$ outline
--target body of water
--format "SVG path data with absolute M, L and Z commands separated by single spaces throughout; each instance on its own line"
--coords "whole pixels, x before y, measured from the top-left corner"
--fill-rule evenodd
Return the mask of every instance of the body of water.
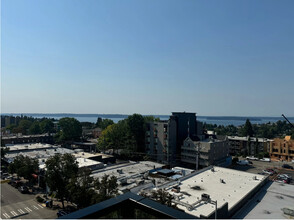
M 197 120 L 198 120 L 204 123 L 210 124 L 223 125 L 225 126 L 230 125 L 239 126 L 245 124 L 246 119 L 248 118 L 251 122 L 253 124 L 262 124 L 270 122 L 273 123 L 278 121 L 279 120 L 283 121 L 286 120 L 282 117 L 249 117 L 227 116 L 197 116 Z M 115 123 L 128 117 L 128 115 L 108 114 L 22 114 L 22 115 L 30 116 L 38 118 L 44 118 L 42 117 L 53 118 L 59 120 L 60 118 L 67 117 L 71 117 L 75 118 L 81 122 L 89 122 L 96 123 L 98 117 L 100 117 L 104 119 L 107 118 L 113 120 Z M 168 120 L 170 116 L 166 115 L 154 115 L 154 117 L 158 117 L 162 120 Z M 20 116 L 21 114 L 2 114 L 0 115 L 5 115 Z M 294 117 L 288 117 L 289 120 L 293 123 L 294 123 Z

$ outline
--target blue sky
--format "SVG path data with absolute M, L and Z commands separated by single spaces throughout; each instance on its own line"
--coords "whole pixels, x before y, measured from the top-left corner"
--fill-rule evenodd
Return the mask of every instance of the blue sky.
M 1 0 L 1 113 L 114 113 L 131 114 L 135 112 L 143 114 L 169 114 L 173 111 L 185 111 L 196 112 L 200 115 L 233 116 L 279 116 L 283 113 L 288 116 L 294 116 L 294 39 L 294 0 L 276 0 L 213 0 L 145 0 L 49 0 Z

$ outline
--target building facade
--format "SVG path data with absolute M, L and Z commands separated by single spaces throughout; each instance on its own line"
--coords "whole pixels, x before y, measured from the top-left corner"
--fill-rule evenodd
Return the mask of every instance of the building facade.
M 147 124 L 146 141 L 145 140 L 147 153 L 149 155 L 151 159 L 161 163 L 167 164 L 171 164 L 175 159 L 176 151 L 176 122 L 171 119 L 167 121 L 151 122 Z
M 181 148 L 185 139 L 190 136 L 194 140 L 199 140 L 204 138 L 203 131 L 203 123 L 196 121 L 196 113 L 177 112 L 173 112 L 169 119 L 164 121 L 152 122 L 147 123 L 147 131 L 145 136 L 146 150 L 150 158 L 160 163 L 164 163 L 172 166 L 181 163 Z
M 229 156 L 229 144 L 227 139 L 223 140 L 213 139 L 208 139 L 200 141 L 193 141 L 190 137 L 186 138 L 182 146 L 181 151 L 181 162 L 191 164 L 195 164 L 196 166 L 196 161 L 197 149 L 199 150 L 198 157 L 198 164 L 200 167 L 204 167 L 212 165 L 218 165 L 226 162 L 226 161 Z
M 271 140 L 266 138 L 262 138 L 248 137 L 250 136 L 244 137 L 232 136 L 228 136 L 229 146 L 229 151 L 231 155 L 255 155 L 261 152 L 269 152 L 269 149 Z
M 294 160 L 294 139 L 290 136 L 286 136 L 284 139 L 276 138 L 271 142 L 270 143 L 270 150 L 269 152 L 271 159 L 277 160 L 290 161 Z

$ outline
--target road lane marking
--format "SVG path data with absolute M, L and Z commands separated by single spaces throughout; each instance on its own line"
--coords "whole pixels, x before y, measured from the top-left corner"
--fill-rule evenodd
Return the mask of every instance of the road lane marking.
M 29 212 L 33 211 L 29 208 L 27 207 L 26 207 L 23 209 L 25 209 Z
M 39 209 L 34 205 L 33 204 L 34 209 L 38 209 L 37 210 Z
M 26 213 L 21 209 L 18 209 L 18 212 L 22 214 Z
M 40 208 L 44 208 L 42 205 L 38 204 L 38 205 Z
M 5 218 L 10 218 L 10 217 L 7 213 L 3 213 L 3 216 L 5 216 Z
M 10 211 L 10 212 L 13 216 L 17 216 L 17 213 L 13 212 L 15 211 Z

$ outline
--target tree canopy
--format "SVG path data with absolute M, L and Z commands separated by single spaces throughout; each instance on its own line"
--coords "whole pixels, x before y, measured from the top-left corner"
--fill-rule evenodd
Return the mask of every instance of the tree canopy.
M 62 141 L 70 141 L 79 140 L 82 135 L 82 128 L 81 124 L 77 119 L 73 118 L 65 117 L 66 118 L 61 118 L 59 121 L 60 128 L 61 130 L 57 135 L 57 140 L 61 142 Z
M 76 161 L 74 156 L 70 154 L 65 154 L 63 155 L 57 154 L 52 157 L 49 158 L 46 162 L 46 182 L 51 191 L 56 191 L 56 195 L 61 201 L 64 209 L 64 199 L 68 197 L 69 197 L 69 192 L 67 186 L 70 182 L 70 179 L 76 177 L 78 172 L 78 165 Z
M 249 119 L 247 119 L 243 128 L 241 132 L 242 132 L 242 136 L 248 136 L 252 137 L 254 133 L 253 130 L 252 125 Z
M 15 157 L 13 162 L 11 163 L 10 164 L 8 168 L 10 174 L 11 173 L 15 173 L 20 177 L 22 177 L 26 179 L 31 180 L 33 179 L 32 174 L 34 174 L 38 171 L 39 167 L 39 164 L 37 159 L 34 159 L 27 156 L 19 155 Z
M 146 131 L 145 120 L 143 116 L 138 114 L 134 114 L 125 119 L 120 121 L 116 124 L 111 125 L 106 128 L 102 133 L 99 139 L 97 146 L 99 150 L 104 151 L 108 149 L 112 149 L 116 150 L 120 149 L 123 150 L 123 153 L 132 157 L 136 152 L 141 153 L 139 152 L 144 152 L 145 146 L 145 133 Z
M 83 208 L 110 198 L 117 194 L 117 181 L 116 177 L 112 176 L 103 176 L 100 181 L 99 179 L 94 180 L 94 178 L 90 176 L 91 172 L 90 168 L 78 168 L 78 165 L 73 155 L 67 154 L 62 155 L 57 154 L 46 161 L 46 181 L 51 191 L 56 191 L 56 197 L 60 199 L 64 209 L 64 200 L 66 199 L 76 204 L 78 208 Z
M 96 193 L 94 190 L 93 186 L 94 178 L 90 176 L 91 172 L 92 171 L 88 168 L 84 167 L 80 169 L 79 170 L 77 174 L 77 175 L 71 178 L 66 188 L 68 190 L 69 194 L 69 200 L 74 203 L 76 204 L 78 209 L 87 207 L 87 206 L 91 205 L 94 199 Z
M 103 130 L 107 128 L 109 126 L 114 124 L 113 120 L 109 119 L 103 119 L 99 117 L 98 118 L 96 123 L 97 124 L 95 125 Z

